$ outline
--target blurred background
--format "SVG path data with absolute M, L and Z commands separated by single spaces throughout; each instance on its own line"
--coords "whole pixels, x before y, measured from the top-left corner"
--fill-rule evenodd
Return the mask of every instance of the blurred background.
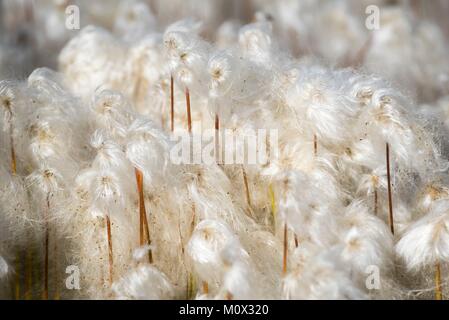
M 281 50 L 288 52 L 296 58 L 337 67 L 353 67 L 379 74 L 396 83 L 411 96 L 422 103 L 432 102 L 449 93 L 449 62 L 448 58 L 449 22 L 449 1 L 445 0 L 232 0 L 135 0 L 129 1 L 107 0 L 0 0 L 0 78 L 25 78 L 34 68 L 44 66 L 57 69 L 57 57 L 62 47 L 80 31 L 66 28 L 66 7 L 76 5 L 80 12 L 80 28 L 93 24 L 106 28 L 124 42 L 135 42 L 149 33 L 163 32 L 166 26 L 180 19 L 190 17 L 200 20 L 203 24 L 201 33 L 205 38 L 222 46 L 232 45 L 238 36 L 238 29 L 245 24 L 262 20 L 271 22 L 273 37 Z M 365 10 L 370 4 L 379 7 L 380 29 L 370 31 L 365 24 L 368 15 Z

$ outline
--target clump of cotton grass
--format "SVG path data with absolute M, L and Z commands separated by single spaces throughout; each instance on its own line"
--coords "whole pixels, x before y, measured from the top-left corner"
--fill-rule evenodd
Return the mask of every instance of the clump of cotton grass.
M 223 263 L 220 257 L 220 253 L 226 246 L 229 243 L 236 240 L 235 236 L 229 228 L 225 224 L 212 220 L 204 220 L 197 225 L 189 242 L 187 250 L 193 262 L 195 270 L 202 283 L 203 293 L 208 294 L 209 290 L 216 291 L 219 287 L 220 282 L 223 271 Z
M 439 25 L 437 19 L 424 19 L 417 6 L 400 3 L 392 4 L 387 1 L 380 0 L 369 3 L 357 3 L 349 1 L 304 2 L 300 3 L 288 2 L 260 2 L 255 9 L 260 11 L 256 18 L 271 16 L 276 38 L 294 54 L 300 58 L 316 60 L 316 57 L 322 58 L 328 65 L 343 67 L 347 66 L 360 67 L 369 70 L 397 83 L 403 91 L 408 91 L 420 101 L 432 102 L 447 91 L 447 75 L 449 66 L 445 57 L 447 45 L 443 30 Z M 376 6 L 383 14 L 379 15 L 379 28 L 370 29 L 370 21 L 366 19 L 365 9 L 371 9 L 370 5 Z M 409 68 L 414 64 L 417 68 Z
M 119 66 L 124 65 L 127 50 L 118 39 L 117 39 L 105 29 L 93 26 L 90 26 L 83 29 L 79 35 L 75 37 L 64 47 L 59 56 L 59 69 L 64 72 L 69 80 L 68 82 L 74 91 L 79 94 L 84 95 L 89 94 L 99 86 L 106 85 L 111 89 L 120 88 L 120 83 L 125 80 L 125 70 Z
M 254 281 L 250 266 L 250 258 L 248 254 L 239 242 L 238 238 L 233 233 L 226 224 L 216 220 L 204 220 L 196 226 L 188 245 L 187 251 L 192 261 L 195 273 L 202 285 L 202 295 L 213 297 L 220 299 L 243 299 L 251 297 L 253 298 L 258 296 L 257 285 Z
M 380 280 L 379 286 L 384 287 L 382 292 L 365 292 L 375 297 L 377 295 L 384 298 L 394 298 L 396 293 L 388 288 L 395 277 L 387 276 L 394 270 L 393 237 L 390 231 L 383 221 L 377 217 L 360 200 L 356 200 L 345 208 L 344 216 L 341 222 L 342 226 L 340 233 L 343 237 L 341 247 L 341 258 L 347 266 L 351 276 L 352 282 L 362 287 L 366 286 L 366 275 L 374 265 L 382 276 Z
M 174 295 L 174 289 L 165 275 L 153 267 L 143 265 L 125 275 L 125 276 L 113 285 L 113 289 L 118 299 L 128 299 L 151 300 L 173 299 Z
M 192 132 L 192 119 L 191 98 L 190 93 L 201 89 L 204 80 L 208 54 L 210 48 L 208 43 L 200 38 L 194 31 L 196 27 L 193 22 L 188 20 L 176 23 L 169 26 L 164 34 L 163 40 L 169 57 L 169 64 L 172 75 L 185 93 L 185 98 L 187 118 L 187 124 L 188 132 Z
M 448 235 L 447 230 L 448 219 L 447 208 L 447 199 L 434 199 L 434 202 L 426 215 L 420 218 L 412 224 L 406 230 L 403 236 L 396 246 L 396 250 L 399 256 L 404 259 L 406 267 L 410 270 L 415 272 L 429 266 L 434 267 L 434 281 L 435 299 L 440 300 L 443 298 L 443 291 L 442 284 L 444 277 L 441 273 L 441 263 L 447 259 L 447 239 Z
M 338 248 L 318 253 L 318 254 L 302 265 L 301 269 L 293 270 L 284 280 L 284 288 L 283 295 L 285 299 L 330 299 L 334 300 L 359 299 L 368 299 L 362 288 L 351 281 L 349 273 L 339 261 Z

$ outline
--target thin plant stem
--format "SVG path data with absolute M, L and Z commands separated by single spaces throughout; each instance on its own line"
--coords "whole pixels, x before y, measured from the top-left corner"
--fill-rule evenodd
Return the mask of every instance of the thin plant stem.
M 16 267 L 15 268 L 14 287 L 14 292 L 15 300 L 20 300 L 20 292 L 21 286 L 20 271 L 21 265 L 20 260 L 21 262 L 21 256 L 19 252 L 16 255 L 15 263 Z
M 185 91 L 186 103 L 187 113 L 188 131 L 190 134 L 192 131 L 192 127 L 191 112 L 190 97 L 190 93 L 188 88 L 186 87 Z
M 11 171 L 13 175 L 16 175 L 17 171 L 16 155 L 15 152 L 13 134 L 13 125 L 11 120 L 10 125 L 10 144 L 11 162 Z
M 284 231 L 283 238 L 284 236 L 283 249 L 283 262 L 282 273 L 285 275 L 287 272 L 287 268 L 288 250 L 288 232 L 287 223 L 284 223 Z
M 12 175 L 16 175 L 17 171 L 16 157 L 15 152 L 14 146 L 13 129 L 13 125 L 12 118 L 13 116 L 10 107 L 7 107 L 10 116 L 9 125 L 9 140 L 10 144 L 11 166 L 11 171 Z M 18 254 L 17 256 L 16 263 L 15 288 L 15 299 L 18 300 L 20 299 L 20 276 L 19 271 L 21 266 L 20 255 Z
M 220 141 L 219 131 L 220 129 L 220 122 L 218 114 L 215 114 L 215 121 L 214 125 L 215 129 L 215 155 L 217 164 L 221 162 L 221 158 Z
M 145 231 L 146 242 L 149 247 L 148 252 L 148 260 L 151 265 L 153 262 L 153 255 L 150 245 L 151 247 L 151 240 L 150 236 L 148 220 L 147 221 L 146 209 L 143 215 L 144 232 Z
M 109 285 L 112 285 L 113 281 L 113 248 L 112 243 L 111 224 L 109 215 L 106 215 L 106 224 L 107 234 L 108 248 L 109 268 Z
M 245 190 L 246 198 L 249 209 L 250 211 L 252 207 L 251 200 L 250 192 L 249 187 L 247 175 L 243 165 L 241 165 L 243 179 Z
M 270 201 L 271 208 L 271 212 L 273 223 L 273 229 L 276 230 L 276 220 L 277 212 L 276 205 L 275 194 L 273 189 L 272 184 L 270 184 L 268 190 Z
M 190 271 L 188 274 L 186 294 L 188 300 L 193 299 L 195 295 L 196 286 L 195 279 L 192 273 Z
M 135 168 L 135 173 L 138 192 L 139 202 L 139 246 L 143 246 L 145 241 L 144 226 L 143 220 L 143 216 L 145 212 L 145 206 L 143 196 L 143 178 L 142 173 L 139 169 Z
M 135 173 L 136 179 L 139 198 L 139 223 L 140 241 L 139 243 L 141 247 L 145 244 L 151 245 L 148 222 L 147 218 L 144 198 L 143 185 L 143 173 L 139 169 L 135 168 Z M 152 250 L 150 248 L 148 251 L 148 256 L 149 264 L 153 262 Z
M 393 235 L 394 235 L 394 217 L 393 213 L 392 192 L 391 183 L 390 164 L 390 160 L 389 143 L 386 143 L 386 159 L 387 173 L 388 191 L 388 195 L 389 215 L 389 219 L 390 229 Z
M 100 265 L 100 283 L 103 285 L 105 285 L 105 276 L 103 260 L 101 258 L 100 262 L 102 262 L 98 265 Z M 102 253 L 102 248 L 100 244 L 98 242 L 97 246 L 99 254 L 101 251 Z
M 439 262 L 438 261 L 435 265 L 435 300 L 442 300 L 443 298 L 442 290 L 441 277 L 441 267 Z
M 196 219 L 196 207 L 194 203 L 192 205 L 192 212 L 190 228 L 190 235 L 192 235 L 194 231 Z
M 27 245 L 27 250 L 26 255 L 27 253 L 26 262 L 26 270 L 27 268 L 26 275 L 26 300 L 30 300 L 32 299 L 33 275 L 33 252 L 31 247 Z
M 14 176 L 17 172 L 16 155 L 15 156 L 14 142 L 13 133 L 14 129 L 13 122 L 13 114 L 11 108 L 11 102 L 7 101 L 5 105 L 7 111 L 9 115 L 9 140 L 10 144 L 11 168 L 11 172 Z
M 204 281 L 202 283 L 203 293 L 207 295 L 209 293 L 209 289 L 208 282 Z

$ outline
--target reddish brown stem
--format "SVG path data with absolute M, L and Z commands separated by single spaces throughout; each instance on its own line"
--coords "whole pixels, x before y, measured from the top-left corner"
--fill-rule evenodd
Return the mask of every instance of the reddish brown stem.
M 391 231 L 394 236 L 394 219 L 393 212 L 392 193 L 391 184 L 390 163 L 389 143 L 386 143 L 386 158 L 387 174 L 388 190 L 388 194 L 389 214 L 389 222 Z
M 10 117 L 9 124 L 9 135 L 11 162 L 11 171 L 13 175 L 15 175 L 17 171 L 16 158 L 14 146 L 13 130 L 14 131 L 12 119 L 13 115 L 11 109 L 7 108 L 7 109 L 9 112 Z
M 219 163 L 220 163 L 220 159 L 221 157 L 219 135 L 220 123 L 218 114 L 215 114 L 215 150 L 216 162 Z
M 111 224 L 109 215 L 106 215 L 107 233 L 108 247 L 109 267 L 109 285 L 112 285 L 113 281 L 113 250 L 112 243 Z
M 246 196 L 247 202 L 249 209 L 250 211 L 252 207 L 250 193 L 248 181 L 246 172 L 242 164 L 241 169 L 242 167 L 242 172 L 244 184 Z
M 284 235 L 283 250 L 283 267 L 282 271 L 284 275 L 287 273 L 287 269 L 288 243 L 288 232 L 287 223 L 285 223 L 284 226 Z
M 21 296 L 20 291 L 21 281 L 20 277 L 21 271 L 21 254 L 18 252 L 17 251 L 15 262 L 15 267 L 14 286 L 14 290 L 15 300 L 20 300 Z
M 202 282 L 203 292 L 203 293 L 207 295 L 209 292 L 208 282 L 204 281 Z
M 318 144 L 317 137 L 315 133 L 313 142 L 314 150 L 314 155 L 317 156 Z
M 151 244 L 148 221 L 147 218 L 145 204 L 144 200 L 143 179 L 143 173 L 139 169 L 135 168 L 135 173 L 136 179 L 139 198 L 139 223 L 140 241 L 139 243 L 142 247 L 146 242 L 149 246 Z M 148 253 L 149 264 L 153 262 L 152 252 L 149 248 Z
M 186 86 L 185 93 L 186 100 L 187 114 L 188 128 L 188 132 L 191 133 L 192 131 L 191 111 L 190 100 L 190 93 L 188 88 Z
M 196 212 L 196 208 L 194 202 L 192 205 L 192 215 L 190 229 L 190 235 L 192 235 L 194 231 L 195 226 Z
M 219 130 L 219 118 L 218 114 L 215 114 L 215 126 L 214 126 L 217 131 Z
M 17 173 L 17 169 L 16 160 L 15 152 L 13 144 L 13 140 L 12 135 L 10 140 L 11 148 L 11 170 L 13 175 L 15 175 Z
M 143 216 L 145 211 L 145 207 L 143 195 L 143 177 L 141 171 L 136 168 L 135 169 L 135 173 L 137 185 L 139 201 L 139 246 L 143 246 L 145 242 L 144 227 L 143 220 Z

